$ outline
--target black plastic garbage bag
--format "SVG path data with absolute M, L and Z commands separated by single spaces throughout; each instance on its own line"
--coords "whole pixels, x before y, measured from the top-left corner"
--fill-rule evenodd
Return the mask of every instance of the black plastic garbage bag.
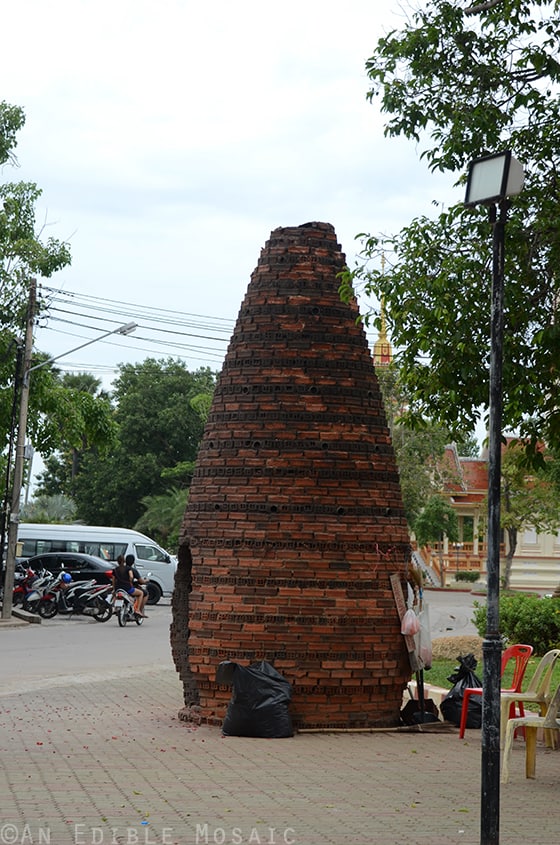
M 284 738 L 293 736 L 293 728 L 288 708 L 291 698 L 291 685 L 270 663 L 263 661 L 244 667 L 230 661 L 224 661 L 217 666 L 216 683 L 232 685 L 232 695 L 222 727 L 223 734 L 229 736 L 259 737 L 266 738 Z
M 448 680 L 454 685 L 440 704 L 440 711 L 445 720 L 454 724 L 459 728 L 465 688 L 482 688 L 482 682 L 475 673 L 477 662 L 473 654 L 457 657 L 459 665 L 453 674 L 448 676 Z M 470 729 L 481 728 L 482 720 L 482 696 L 472 694 L 469 698 L 466 727 Z

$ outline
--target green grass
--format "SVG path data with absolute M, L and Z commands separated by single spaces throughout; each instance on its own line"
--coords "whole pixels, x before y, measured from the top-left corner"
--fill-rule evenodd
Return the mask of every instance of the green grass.
M 458 664 L 456 660 L 438 660 L 432 662 L 432 667 L 428 670 L 424 670 L 424 683 L 436 686 L 451 689 L 452 685 L 447 679 L 449 675 L 453 674 Z M 535 669 L 541 658 L 532 656 L 527 667 L 522 688 L 525 689 L 534 673 Z M 558 661 L 553 672 L 551 690 L 554 690 L 560 683 L 560 666 Z M 507 668 L 501 683 L 501 687 L 507 687 L 512 678 L 512 666 Z M 475 673 L 482 682 L 483 679 L 483 663 L 479 661 Z

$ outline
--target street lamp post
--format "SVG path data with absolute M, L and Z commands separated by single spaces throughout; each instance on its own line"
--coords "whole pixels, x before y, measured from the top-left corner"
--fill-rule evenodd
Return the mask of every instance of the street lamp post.
M 33 340 L 33 328 L 35 304 L 35 281 L 30 284 L 30 300 L 28 308 L 23 374 L 19 405 L 19 417 L 9 518 L 7 537 L 7 548 L 2 606 L 2 619 L 11 619 L 16 554 L 21 492 L 22 488 L 29 395 L 29 380 L 30 373 L 74 352 L 114 334 L 128 335 L 137 328 L 137 324 L 132 322 L 107 332 L 68 351 L 44 361 L 34 366 L 30 366 Z
M 463 543 L 457 542 L 453 544 L 456 552 L 456 574 L 459 570 L 459 553 L 463 548 Z
M 509 202 L 507 198 L 521 192 L 524 178 L 523 168 L 509 151 L 480 158 L 470 162 L 465 201 L 467 207 L 489 205 L 489 219 L 493 229 L 493 242 L 489 398 L 489 445 L 487 597 L 486 633 L 483 642 L 483 684 L 481 770 L 481 845 L 499 845 L 500 754 L 500 694 L 502 645 L 499 630 L 500 502 L 502 411 L 502 375 L 504 308 L 504 261 L 505 227 Z

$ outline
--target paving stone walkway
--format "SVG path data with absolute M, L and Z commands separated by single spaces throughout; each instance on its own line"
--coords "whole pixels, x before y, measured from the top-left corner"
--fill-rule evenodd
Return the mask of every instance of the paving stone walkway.
M 480 841 L 480 731 L 468 731 L 463 742 L 454 727 L 437 732 L 301 733 L 291 739 L 273 740 L 222 737 L 218 728 L 192 727 L 176 718 L 183 701 L 176 672 L 169 668 L 96 682 L 64 683 L 44 689 L 0 695 L 0 844 L 49 842 L 53 845 L 229 845 L 315 845 L 477 845 Z M 510 783 L 501 786 L 501 845 L 556 845 L 560 839 L 557 807 L 560 782 L 560 752 L 537 748 L 537 780 L 524 779 L 524 742 L 517 741 L 513 750 Z

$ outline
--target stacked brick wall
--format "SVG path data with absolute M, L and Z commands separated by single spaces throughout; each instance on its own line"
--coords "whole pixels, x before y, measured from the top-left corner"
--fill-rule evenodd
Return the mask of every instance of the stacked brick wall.
M 241 307 L 219 380 L 197 461 L 182 530 L 171 634 L 173 657 L 184 684 L 185 717 L 221 725 L 232 691 L 215 683 L 218 662 L 228 659 L 244 665 L 265 658 L 293 684 L 292 718 L 296 727 L 366 727 L 396 724 L 410 669 L 389 580 L 392 573 L 405 574 L 410 552 L 398 475 L 376 375 L 355 302 L 347 305 L 339 300 L 337 275 L 346 263 L 332 225 L 316 223 L 274 230 L 261 255 Z

